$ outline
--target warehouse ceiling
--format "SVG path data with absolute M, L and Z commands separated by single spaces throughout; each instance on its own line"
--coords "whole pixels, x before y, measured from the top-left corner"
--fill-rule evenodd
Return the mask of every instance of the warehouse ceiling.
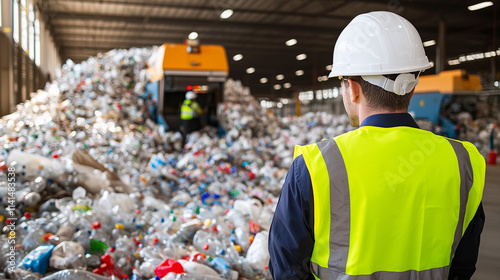
M 348 1 L 326 0 L 135 0 L 36 0 L 36 4 L 46 19 L 63 60 L 70 59 L 79 62 L 99 53 L 118 48 L 144 47 L 169 43 L 182 43 L 192 31 L 198 32 L 200 44 L 216 44 L 224 46 L 228 57 L 231 77 L 250 87 L 252 95 L 272 97 L 292 96 L 294 92 L 338 85 L 338 80 L 317 81 L 328 73 L 326 66 L 331 64 L 333 47 L 339 34 L 352 18 L 361 13 L 378 10 L 386 10 L 396 12 L 411 21 L 419 31 L 423 41 L 438 40 L 439 21 L 446 25 L 446 61 L 456 59 L 462 55 L 497 50 L 497 36 L 496 5 L 472 12 L 466 8 L 481 1 L 431 0 L 352 0 Z M 460 68 L 473 72 L 492 73 L 491 59 L 483 59 L 454 66 L 445 65 L 445 69 Z M 426 47 L 427 57 L 435 62 L 437 45 Z M 228 19 L 220 19 L 221 12 L 231 8 L 235 13 Z M 292 38 L 298 40 L 294 46 L 286 46 L 285 42 Z M 236 61 L 232 60 L 235 54 L 243 54 L 243 59 Z M 295 58 L 300 54 L 306 54 L 306 59 L 300 61 Z M 246 70 L 251 67 L 255 68 L 255 73 L 247 74 Z M 303 75 L 297 77 L 296 70 L 303 70 Z M 267 83 L 261 84 L 261 78 L 267 78 Z M 280 81 L 275 77 L 280 74 L 284 76 Z M 277 84 L 282 87 L 277 90 L 273 87 Z M 287 83 L 291 84 L 289 88 L 283 87 Z M 426 73 L 436 71 L 432 69 Z

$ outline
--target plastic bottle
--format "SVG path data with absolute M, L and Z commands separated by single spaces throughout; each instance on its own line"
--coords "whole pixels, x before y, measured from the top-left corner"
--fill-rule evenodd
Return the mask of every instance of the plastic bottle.
M 193 239 L 193 245 L 198 251 L 207 255 L 215 256 L 221 254 L 221 252 L 225 252 L 221 242 L 213 232 L 209 232 L 202 230 L 198 230 L 195 235 Z
M 73 225 L 67 221 L 60 225 L 55 234 L 55 235 L 59 237 L 61 241 L 70 241 L 75 233 L 75 229 Z
M 41 195 L 37 192 L 32 192 L 29 187 L 16 191 L 16 201 L 23 204 L 27 206 L 34 206 L 38 204 L 41 200 Z
M 225 259 L 217 257 L 213 258 L 209 257 L 207 259 L 209 263 L 213 268 L 219 272 L 220 276 L 226 279 L 237 280 L 239 273 L 235 271 L 230 269 L 230 264 Z
M 105 231 L 102 228 L 101 230 L 101 226 L 100 222 L 96 221 L 97 222 L 92 223 L 92 231 L 90 237 L 90 243 L 91 251 L 100 254 L 104 253 L 105 250 L 109 247 L 108 245 L 110 240 L 109 240 L 108 236 Z
M 142 280 L 136 267 L 134 267 L 132 273 L 130 280 Z
M 100 267 L 93 270 L 92 272 L 96 274 L 107 276 L 114 276 L 119 278 L 128 278 L 128 276 L 115 264 L 115 260 L 108 254 L 104 254 L 101 258 L 102 263 Z
M 178 261 L 171 259 L 167 259 L 157 266 L 154 270 L 155 273 L 158 277 L 162 278 L 169 273 L 173 273 L 172 272 L 177 274 L 184 273 L 184 270 L 182 266 Z
M 86 252 L 91 252 L 92 250 L 91 245 L 90 234 L 91 236 L 91 231 L 82 229 L 78 229 L 73 235 L 71 240 L 78 243 L 82 245 L 82 246 Z
M 172 236 L 172 240 L 176 242 L 188 243 L 192 243 L 195 235 L 197 231 L 201 229 L 203 226 L 203 222 L 198 219 L 194 219 L 181 225 L 178 231 Z
M 50 259 L 50 266 L 59 270 L 71 268 L 74 269 L 85 270 L 87 266 L 85 256 L 85 252 L 81 244 L 74 242 L 68 241 L 64 241 L 55 247 L 52 253 L 52 257 Z
M 268 247 L 268 237 L 269 233 L 267 231 L 263 231 L 256 234 L 255 238 L 247 253 L 246 258 L 248 262 L 254 269 L 259 270 L 263 270 L 266 265 L 268 264 L 269 260 L 269 254 L 267 249 Z
M 40 176 L 39 176 L 34 179 L 34 180 L 30 182 L 29 186 L 31 191 L 34 192 L 41 193 L 46 187 L 46 183 L 47 183 L 46 179 Z
M 130 233 L 125 229 L 125 225 L 124 225 L 120 223 L 116 223 L 111 235 L 112 235 L 112 239 L 116 241 L 118 239 L 122 237 L 126 237 L 130 235 Z
M 191 274 L 207 276 L 215 277 L 219 277 L 219 272 L 216 271 L 210 267 L 202 263 L 201 263 L 194 261 L 179 260 L 179 262 L 182 266 L 184 270 L 187 274 Z
M 25 250 L 29 252 L 29 251 L 33 250 L 42 244 L 42 241 L 44 236 L 46 232 L 34 221 L 29 221 L 27 224 L 27 232 L 22 241 L 22 245 L 24 249 Z

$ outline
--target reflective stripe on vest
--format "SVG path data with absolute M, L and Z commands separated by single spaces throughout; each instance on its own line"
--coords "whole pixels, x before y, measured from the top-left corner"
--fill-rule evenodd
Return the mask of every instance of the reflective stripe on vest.
M 185 100 L 182 105 L 181 108 L 181 117 L 180 115 L 181 120 L 188 120 L 193 119 L 194 115 L 194 113 L 190 105 L 191 105 L 191 100 Z
M 333 139 L 295 148 L 295 156 L 303 154 L 313 184 L 314 214 L 314 233 L 315 243 L 311 259 L 311 271 L 320 279 L 446 279 L 452 257 L 465 230 L 476 212 L 481 199 L 484 183 L 485 161 L 472 144 L 443 138 L 422 130 L 405 127 L 387 128 L 363 127 Z

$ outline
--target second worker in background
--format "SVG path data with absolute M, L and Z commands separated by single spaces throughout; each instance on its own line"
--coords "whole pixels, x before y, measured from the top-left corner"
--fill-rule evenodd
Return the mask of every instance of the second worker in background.
M 187 91 L 185 98 L 186 98 L 182 104 L 181 108 L 180 121 L 180 129 L 183 136 L 183 146 L 185 142 L 185 139 L 189 133 L 199 130 L 201 128 L 200 117 L 203 112 L 199 105 L 196 101 L 197 95 L 194 91 Z

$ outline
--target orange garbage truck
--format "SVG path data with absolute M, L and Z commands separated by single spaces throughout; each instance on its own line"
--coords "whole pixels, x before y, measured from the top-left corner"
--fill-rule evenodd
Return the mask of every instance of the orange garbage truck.
M 201 120 L 203 125 L 218 125 L 216 113 L 218 104 L 223 102 L 224 85 L 228 75 L 229 71 L 226 53 L 224 47 L 217 45 L 202 45 L 174 44 L 166 43 L 159 47 L 155 60 L 148 70 L 150 74 L 150 81 L 146 86 L 146 92 L 151 98 L 154 106 L 150 112 L 150 117 L 167 130 L 178 130 L 180 123 L 180 109 L 187 91 L 193 91 L 198 95 L 197 100 L 204 112 Z

